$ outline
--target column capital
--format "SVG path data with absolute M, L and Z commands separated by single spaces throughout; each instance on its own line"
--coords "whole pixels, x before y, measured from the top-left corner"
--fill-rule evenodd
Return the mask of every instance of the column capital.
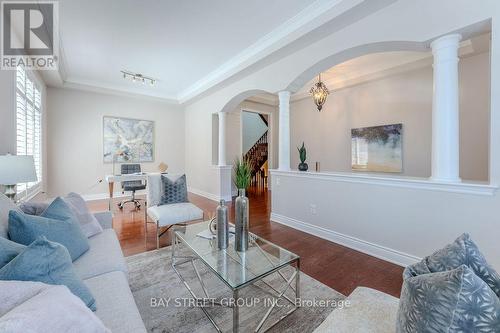
M 291 92 L 289 91 L 282 91 L 278 92 L 279 99 L 282 100 L 289 99 L 291 95 Z
M 433 52 L 434 53 L 438 52 L 440 50 L 445 48 L 449 48 L 458 49 L 459 45 L 460 40 L 461 42 L 462 36 L 459 34 L 449 34 L 451 35 L 446 35 L 438 38 L 433 41 L 432 41 L 430 45 Z

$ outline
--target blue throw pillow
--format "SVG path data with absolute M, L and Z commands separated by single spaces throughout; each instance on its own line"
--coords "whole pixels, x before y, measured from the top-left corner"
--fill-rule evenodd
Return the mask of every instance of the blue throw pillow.
M 26 245 L 30 245 L 38 236 L 45 236 L 48 240 L 59 243 L 67 248 L 73 261 L 79 257 L 89 249 L 89 245 L 88 240 L 81 229 L 80 224 L 69 207 L 62 198 L 57 197 L 50 205 L 40 216 L 29 215 L 14 211 L 9 211 L 9 236 L 12 241 Z
M 468 234 L 464 233 L 453 242 L 429 256 L 424 258 L 421 262 L 407 267 L 402 276 L 406 278 L 423 274 L 446 271 L 454 269 L 463 265 L 467 266 L 492 289 L 495 294 L 500 298 L 500 276 L 493 267 L 489 265 L 477 246 L 472 240 Z
M 96 310 L 95 300 L 90 291 L 77 275 L 74 271 L 70 256 L 66 248 L 58 243 L 48 241 L 45 237 L 39 237 L 6 265 L 0 269 L 0 280 L 9 280 L 32 281 L 41 282 L 54 285 L 64 285 L 68 287 L 72 293 L 80 298 L 92 311 Z
M 16 243 L 12 241 L 6 239 L 2 237 L 0 237 L 0 268 L 1 268 L 7 264 L 26 248 L 26 246 L 21 244 Z
M 186 181 L 186 177 L 187 176 L 183 175 L 174 181 L 169 178 L 169 176 L 163 175 L 161 176 L 162 182 L 162 189 L 161 194 L 160 205 L 188 202 L 187 185 Z
M 403 284 L 397 318 L 396 329 L 397 333 L 457 332 L 500 332 L 500 300 L 487 284 L 465 265 L 461 265 L 457 269 L 441 272 L 424 274 L 406 278 Z

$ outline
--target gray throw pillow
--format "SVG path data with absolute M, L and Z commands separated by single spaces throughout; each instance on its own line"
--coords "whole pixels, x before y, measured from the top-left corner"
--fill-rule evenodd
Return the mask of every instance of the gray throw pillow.
M 479 250 L 476 244 L 473 242 L 468 234 L 465 233 L 457 238 L 453 243 L 446 246 L 442 249 L 425 258 L 419 263 L 409 266 L 404 270 L 403 277 L 406 278 L 423 274 L 446 271 L 454 269 L 463 265 L 467 266 L 490 287 L 497 296 L 500 297 L 500 275 L 487 262 L 485 258 Z
M 500 332 L 500 300 L 485 282 L 481 279 L 466 265 L 462 265 L 455 269 L 447 271 L 420 275 L 406 278 L 403 284 L 397 318 L 396 329 L 397 333 L 411 333 L 444 332 L 448 333 L 469 332 Z
M 71 209 L 75 215 L 80 225 L 83 232 L 87 238 L 91 237 L 95 235 L 103 232 L 102 226 L 97 220 L 94 215 L 90 212 L 84 199 L 77 193 L 72 192 L 62 199 L 68 204 Z
M 170 179 L 169 176 L 163 175 L 161 176 L 162 182 L 162 189 L 161 194 L 160 205 L 189 202 L 188 201 L 187 186 L 186 181 L 186 177 L 187 176 L 183 175 L 175 180 Z
M 19 206 L 22 211 L 26 214 L 39 216 L 40 215 L 49 207 L 50 203 L 48 202 L 32 202 L 28 201 L 30 202 L 25 202 L 23 203 Z

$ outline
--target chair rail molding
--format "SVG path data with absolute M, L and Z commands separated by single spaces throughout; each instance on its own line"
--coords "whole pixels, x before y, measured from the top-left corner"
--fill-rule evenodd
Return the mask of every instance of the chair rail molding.
M 457 193 L 491 196 L 495 195 L 499 187 L 494 184 L 472 183 L 465 182 L 455 183 L 437 181 L 428 178 L 406 177 L 394 177 L 379 175 L 372 175 L 352 173 L 336 173 L 314 172 L 288 171 L 278 170 L 269 170 L 273 178 L 282 176 L 287 177 L 307 178 L 311 179 L 335 182 L 340 182 L 357 183 L 404 188 Z

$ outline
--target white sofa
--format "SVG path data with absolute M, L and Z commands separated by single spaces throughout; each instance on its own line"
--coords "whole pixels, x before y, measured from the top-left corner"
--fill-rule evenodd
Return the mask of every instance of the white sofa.
M 348 296 L 346 306 L 334 310 L 313 333 L 394 333 L 396 330 L 396 318 L 398 309 L 399 299 L 379 291 L 370 288 L 362 287 L 358 287 Z
M 140 315 L 129 286 L 127 274 L 128 270 L 116 233 L 112 228 L 112 212 L 104 212 L 94 214 L 105 231 L 88 239 L 91 248 L 73 263 L 75 271 L 89 288 L 96 301 L 97 309 L 95 313 L 102 321 L 106 327 L 113 332 L 128 333 L 145 333 L 146 329 Z M 12 202 L 0 193 L 0 237 L 8 238 L 7 232 L 8 220 L 8 212 L 15 207 Z

